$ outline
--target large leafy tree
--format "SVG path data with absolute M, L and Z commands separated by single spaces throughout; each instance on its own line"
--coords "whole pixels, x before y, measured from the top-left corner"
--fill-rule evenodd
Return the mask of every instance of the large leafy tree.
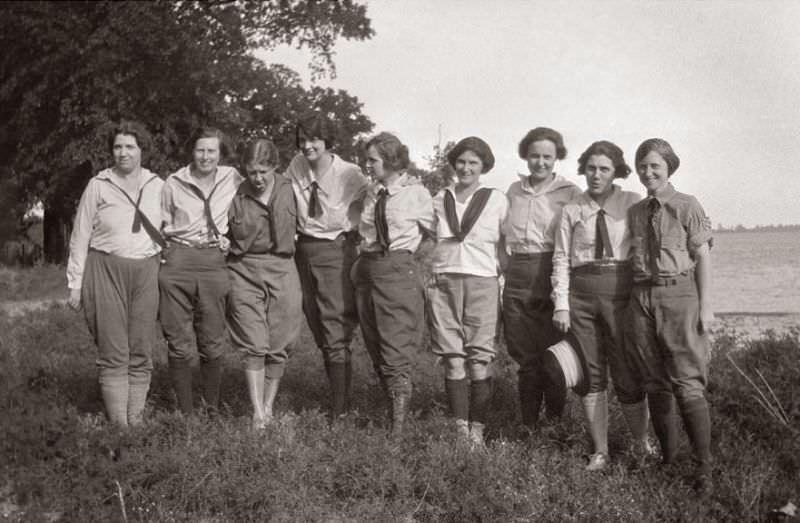
M 287 158 L 293 147 L 292 124 L 302 113 L 312 109 L 324 111 L 341 123 L 341 154 L 351 157 L 357 136 L 372 129 L 372 122 L 361 112 L 362 104 L 347 92 L 317 87 L 305 90 L 295 72 L 283 66 L 267 66 L 253 56 L 252 50 L 286 43 L 311 49 L 313 58 L 310 66 L 315 76 L 334 75 L 333 46 L 338 38 L 363 40 L 373 35 L 365 6 L 350 1 L 276 0 L 261 2 L 12 2 L 0 4 L 0 143 L 0 176 L 12 179 L 22 208 L 39 199 L 45 202 L 45 254 L 50 261 L 62 261 L 69 224 L 78 196 L 92 173 L 109 162 L 106 141 L 109 122 L 124 118 L 136 118 L 150 127 L 156 141 L 148 166 L 163 175 L 186 161 L 186 137 L 199 124 L 214 124 L 226 130 L 234 140 L 262 134 L 274 138 Z

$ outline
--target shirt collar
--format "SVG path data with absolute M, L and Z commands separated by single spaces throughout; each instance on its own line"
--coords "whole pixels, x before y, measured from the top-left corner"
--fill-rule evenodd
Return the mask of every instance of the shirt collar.
M 191 165 L 186 165 L 178 170 L 172 175 L 181 180 L 189 184 L 196 185 L 195 181 L 191 175 Z M 214 175 L 214 185 L 215 185 L 237 171 L 231 166 L 218 166 L 215 174 Z
M 329 195 L 338 183 L 334 176 L 342 160 L 334 153 L 330 153 L 332 157 L 332 161 L 322 180 L 318 180 L 314 174 L 310 164 L 306 158 L 300 153 L 299 157 L 303 168 L 298 179 L 299 183 L 303 189 L 308 189 L 312 183 L 316 181 L 320 190 Z
M 530 183 L 530 174 L 517 173 L 520 179 L 521 183 L 521 187 L 523 191 L 536 195 L 544 194 L 548 192 L 556 182 L 558 177 L 556 173 L 552 173 L 550 180 L 544 182 L 544 183 L 538 191 L 533 188 Z
M 611 193 L 606 200 L 602 208 L 606 214 L 616 219 L 621 219 L 625 218 L 627 211 L 624 207 L 621 188 L 614 183 Z M 588 217 L 598 213 L 601 208 L 599 204 L 589 195 L 588 191 L 584 191 L 581 195 L 580 200 L 580 204 L 584 217 Z
M 463 204 L 459 203 L 456 197 L 455 184 L 456 183 L 452 183 L 452 184 L 446 187 L 445 190 L 451 192 L 456 203 L 460 205 L 465 205 L 469 203 L 474 195 L 481 189 L 485 187 L 481 182 L 475 190 Z
M 660 205 L 663 205 L 670 201 L 675 195 L 677 192 L 674 188 L 671 183 L 668 183 L 659 193 L 654 196 L 649 197 L 654 198 L 658 201 Z
M 379 182 L 375 182 L 372 187 L 372 191 L 375 196 L 379 194 L 381 190 L 385 188 L 388 192 L 390 196 L 396 195 L 403 188 L 409 185 L 413 185 L 414 178 L 407 175 L 407 173 L 403 173 L 388 186 L 385 186 Z
M 107 180 L 113 182 L 118 178 L 110 167 L 99 172 L 96 176 L 99 179 Z M 140 187 L 144 187 L 145 184 L 149 182 L 153 178 L 158 176 L 145 168 L 141 168 L 141 180 Z

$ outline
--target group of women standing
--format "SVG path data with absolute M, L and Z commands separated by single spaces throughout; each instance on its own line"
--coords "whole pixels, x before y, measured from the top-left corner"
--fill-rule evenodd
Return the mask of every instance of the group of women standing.
M 296 124 L 297 154 L 281 176 L 276 146 L 264 139 L 248 143 L 240 160 L 245 176 L 219 162 L 227 156 L 224 136 L 216 129 L 202 129 L 191 141 L 192 162 L 163 181 L 140 165 L 150 141 L 142 126 L 128 122 L 114 129 L 110 143 L 115 165 L 92 178 L 81 199 L 73 233 L 68 275 L 72 306 L 81 304 L 98 346 L 100 384 L 109 420 L 120 425 L 140 423 L 149 382 L 157 314 L 169 347 L 169 367 L 179 410 L 193 412 L 191 364 L 196 345 L 203 378 L 203 398 L 209 414 L 218 410 L 223 342 L 227 328 L 233 345 L 242 352 L 255 428 L 268 424 L 290 348 L 298 336 L 301 307 L 322 356 L 330 385 L 331 415 L 335 418 L 348 411 L 352 378 L 351 339 L 358 324 L 388 402 L 392 435 L 402 434 L 413 389 L 411 363 L 422 343 L 422 325 L 427 321 L 433 350 L 444 366 L 445 388 L 457 433 L 472 445 L 482 445 L 491 397 L 498 322 L 502 321 L 509 353 L 519 365 L 518 387 L 522 424 L 535 429 L 543 405 L 549 418 L 561 416 L 568 387 L 580 395 L 594 448 L 586 470 L 602 470 L 609 462 L 607 378 L 609 372 L 639 455 L 652 453 L 646 434 L 651 414 L 665 464 L 674 460 L 677 447 L 676 411 L 681 413 L 695 451 L 699 489 L 710 485 L 709 421 L 704 392 L 709 352 L 705 328 L 713 317 L 708 300 L 710 223 L 695 198 L 676 192 L 668 181 L 679 162 L 668 142 L 647 139 L 636 152 L 636 170 L 648 193 L 646 201 L 612 183 L 631 172 L 618 145 L 605 141 L 594 142 L 580 157 L 578 172 L 588 180 L 585 192 L 553 171 L 567 153 L 561 134 L 544 126 L 531 130 L 520 142 L 518 152 L 530 171 L 504 193 L 484 186 L 480 178 L 495 165 L 491 147 L 478 137 L 463 138 L 446 156 L 455 173 L 453 183 L 433 196 L 407 172 L 409 151 L 393 134 L 380 133 L 365 143 L 366 174 L 332 152 L 336 135 L 333 123 L 318 115 Z M 414 254 L 424 242 L 433 242 L 430 280 L 424 284 Z M 506 278 L 501 299 L 499 274 Z

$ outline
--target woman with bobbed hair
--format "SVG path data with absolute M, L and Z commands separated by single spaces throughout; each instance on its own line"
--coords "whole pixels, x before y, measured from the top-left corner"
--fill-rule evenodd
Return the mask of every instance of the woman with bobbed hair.
M 344 415 L 349 408 L 352 378 L 351 341 L 358 321 L 353 287 L 349 275 L 356 256 L 357 244 L 355 230 L 358 225 L 359 208 L 368 182 L 357 165 L 342 159 L 331 150 L 336 144 L 335 124 L 323 115 L 314 113 L 302 118 L 296 125 L 296 144 L 299 150 L 288 166 L 285 175 L 291 180 L 297 203 L 297 249 L 295 257 L 303 293 L 303 310 L 316 344 L 322 355 L 330 387 L 331 419 Z
M 359 225 L 359 232 L 362 237 L 361 253 L 352 270 L 356 294 L 356 303 L 365 344 L 383 388 L 390 402 L 391 433 L 395 438 L 401 435 L 412 395 L 411 361 L 421 342 L 421 329 L 424 305 L 420 275 L 414 256 L 423 239 L 423 235 L 433 227 L 433 208 L 430 194 L 417 178 L 412 177 L 405 172 L 409 164 L 408 149 L 395 135 L 384 132 L 369 139 L 365 144 L 366 170 L 372 181 L 367 190 Z
M 225 260 L 230 244 L 227 237 L 229 208 L 242 178 L 234 167 L 220 165 L 228 160 L 230 151 L 223 133 L 214 127 L 202 127 L 195 132 L 189 142 L 192 162 L 169 176 L 165 182 L 162 197 L 163 233 L 168 243 L 159 275 L 160 301 L 159 314 L 164 335 L 167 341 L 170 372 L 178 408 L 184 415 L 193 413 L 192 366 L 195 350 L 199 353 L 200 365 L 203 382 L 203 396 L 208 414 L 213 416 L 218 412 L 225 330 L 225 308 L 230 285 Z
M 231 284 L 228 306 L 228 324 L 232 343 L 244 356 L 244 368 L 248 392 L 253 409 L 253 427 L 263 429 L 274 417 L 273 407 L 281 379 L 284 374 L 289 350 L 299 335 L 302 316 L 300 284 L 293 258 L 295 250 L 296 207 L 291 182 L 277 171 L 279 160 L 278 149 L 269 139 L 257 139 L 244 146 L 241 167 L 246 175 L 245 180 L 239 187 L 229 211 L 229 233 L 231 244 L 227 261 Z
M 501 228 L 508 211 L 508 202 L 502 192 L 481 186 L 480 177 L 494 167 L 494 155 L 486 142 L 476 137 L 467 137 L 458 142 L 446 158 L 455 171 L 455 182 L 434 196 L 434 229 L 437 235 L 437 243 L 432 256 L 433 281 L 426 290 L 427 294 L 428 321 L 433 352 L 443 360 L 445 371 L 445 389 L 458 433 L 474 446 L 484 446 L 484 432 L 492 391 L 490 365 L 496 356 L 495 338 L 498 317 L 499 291 L 498 271 L 502 233 Z
M 594 449 L 586 468 L 590 471 L 602 470 L 608 464 L 608 418 L 607 377 L 609 370 L 625 417 L 634 439 L 635 450 L 641 458 L 652 452 L 647 439 L 648 413 L 642 388 L 635 378 L 626 350 L 626 314 L 632 286 L 632 274 L 629 256 L 631 241 L 627 220 L 627 210 L 642 198 L 636 193 L 625 191 L 613 183 L 615 179 L 627 177 L 631 171 L 619 147 L 609 141 L 598 141 L 590 145 L 580 156 L 578 173 L 586 177 L 587 189 L 582 195 L 564 206 L 556 234 L 553 258 L 553 323 L 562 334 L 570 330 L 578 346 L 573 348 L 585 364 L 587 371 L 580 394 Z M 547 360 L 546 365 L 555 362 Z
M 151 377 L 158 305 L 158 283 L 159 253 L 165 244 L 159 232 L 162 181 L 157 175 L 142 167 L 142 161 L 147 157 L 151 142 L 150 135 L 141 123 L 123 120 L 110 130 L 108 146 L 115 165 L 101 171 L 88 182 L 79 204 L 70 241 L 70 253 L 67 269 L 68 286 L 70 290 L 69 305 L 76 309 L 82 306 L 88 327 L 98 348 L 97 365 L 102 396 L 107 417 L 112 424 L 122 427 L 141 424 Z
M 638 375 L 646 392 L 656 435 L 659 441 L 664 465 L 673 463 L 677 456 L 678 446 L 677 410 L 679 411 L 694 451 L 695 467 L 694 488 L 706 494 L 712 487 L 711 424 L 708 402 L 705 395 L 710 349 L 708 330 L 715 317 L 710 299 L 712 234 L 711 221 L 695 197 L 676 191 L 670 180 L 681 163 L 670 143 L 660 138 L 651 138 L 641 143 L 636 152 L 636 168 L 640 181 L 647 191 L 647 198 L 630 209 L 629 216 L 632 239 L 632 254 L 634 286 L 630 303 L 630 319 L 633 329 L 633 353 Z
M 505 284 L 503 294 L 503 315 L 505 339 L 509 354 L 518 364 L 518 392 L 522 422 L 527 429 L 533 429 L 538 422 L 540 409 L 544 399 L 548 416 L 554 418 L 560 417 L 564 408 L 565 394 L 559 387 L 551 386 L 543 373 L 542 359 L 548 347 L 558 342 L 563 337 L 552 324 L 551 273 L 557 219 L 564 204 L 582 194 L 577 186 L 554 172 L 556 162 L 565 158 L 567 151 L 560 133 L 548 127 L 538 127 L 529 131 L 519 142 L 518 156 L 527 163 L 528 172 L 510 186 L 507 192 L 510 208 L 504 228 L 506 248 L 510 255 L 505 273 Z

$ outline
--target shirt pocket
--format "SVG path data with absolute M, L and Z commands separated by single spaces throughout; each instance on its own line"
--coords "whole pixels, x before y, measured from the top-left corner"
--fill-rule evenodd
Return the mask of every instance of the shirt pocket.
M 661 249 L 673 252 L 687 251 L 687 240 L 686 236 L 679 233 L 670 233 L 663 236 L 661 242 Z

